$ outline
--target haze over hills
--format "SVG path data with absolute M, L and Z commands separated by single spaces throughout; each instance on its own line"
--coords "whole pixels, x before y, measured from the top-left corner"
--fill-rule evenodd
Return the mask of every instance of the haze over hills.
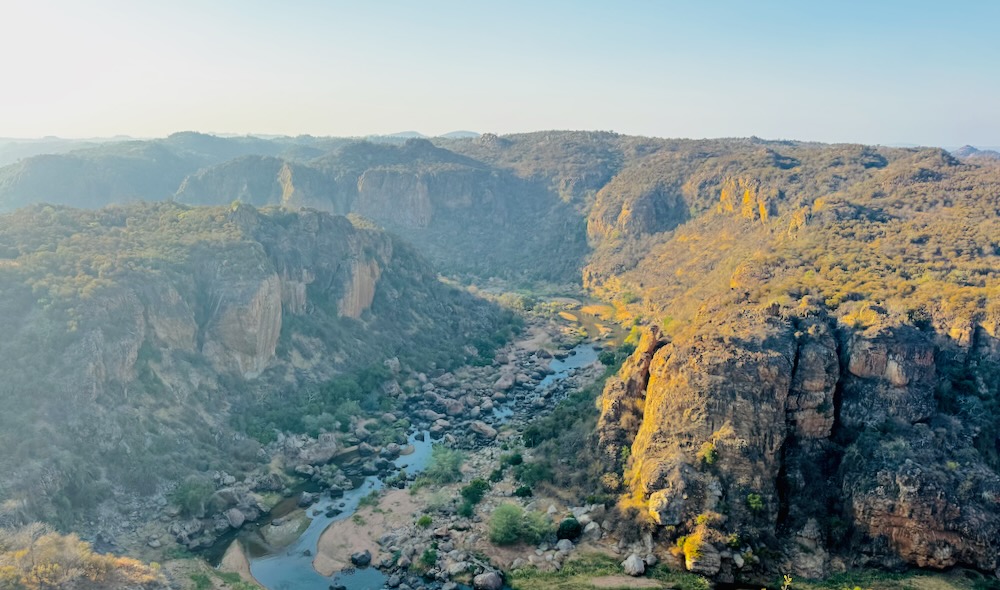
M 0 204 L 10 212 L 0 219 L 0 268 L 5 274 L 5 436 L 9 434 L 0 494 L 7 520 L 43 518 L 68 524 L 65 508 L 96 511 L 103 490 L 122 484 L 139 495 L 190 475 L 189 460 L 250 473 L 262 439 L 328 432 L 351 418 L 381 412 L 392 395 L 411 404 L 428 403 L 457 421 L 482 405 L 447 402 L 446 369 L 464 363 L 506 366 L 494 353 L 518 323 L 498 307 L 437 280 L 437 272 L 469 284 L 543 289 L 562 283 L 613 304 L 635 327 L 630 356 L 602 390 L 594 422 L 532 431 L 539 441 L 576 436 L 563 451 L 543 446 L 530 461 L 557 483 L 566 469 L 577 475 L 563 491 L 579 503 L 600 493 L 608 500 L 608 535 L 648 534 L 652 552 L 674 547 L 684 569 L 722 581 L 765 579 L 780 571 L 817 579 L 850 567 L 970 567 L 990 573 L 1000 567 L 1000 431 L 994 418 L 1000 403 L 1000 162 L 983 152 L 750 139 L 673 140 L 598 132 L 545 132 L 379 142 L 329 138 L 221 138 L 192 133 L 33 157 L 0 169 Z M 386 366 L 442 380 L 395 389 Z M 25 416 L 35 417 L 33 430 L 20 430 Z M 90 464 L 107 465 L 98 473 L 79 469 Z M 590 398 L 577 411 L 593 411 Z

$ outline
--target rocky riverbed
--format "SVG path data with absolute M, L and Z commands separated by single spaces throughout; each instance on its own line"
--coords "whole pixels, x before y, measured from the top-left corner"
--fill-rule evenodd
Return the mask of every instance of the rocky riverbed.
M 460 485 L 412 494 L 406 489 L 426 462 L 432 440 L 467 452 L 463 479 L 486 478 L 499 461 L 502 447 L 517 443 L 519 430 L 533 418 L 549 411 L 568 392 L 592 383 L 603 370 L 595 360 L 604 343 L 582 340 L 578 331 L 556 320 L 533 322 L 520 340 L 499 351 L 490 366 L 465 366 L 454 371 L 431 374 L 410 371 L 393 361 L 386 362 L 393 378 L 385 383 L 382 394 L 396 399 L 396 409 L 372 419 L 352 421 L 348 432 L 316 436 L 282 435 L 265 449 L 268 465 L 240 478 L 220 471 L 213 476 L 215 488 L 203 514 L 185 518 L 163 500 L 143 509 L 159 511 L 159 519 L 138 527 L 122 527 L 114 541 L 133 547 L 141 546 L 153 558 L 175 545 L 201 553 L 250 580 L 250 572 L 264 558 L 299 550 L 301 561 L 311 563 L 324 575 L 353 566 L 351 555 L 369 553 L 371 566 L 385 572 L 379 576 L 350 569 L 336 579 L 345 578 L 347 587 L 385 583 L 388 587 L 445 587 L 458 582 L 473 583 L 475 576 L 529 564 L 543 568 L 558 568 L 573 549 L 570 542 L 545 544 L 526 551 L 496 548 L 484 539 L 489 512 L 501 502 L 516 500 L 512 481 L 497 482 L 471 518 L 457 516 L 454 503 L 441 503 L 441 495 L 457 497 Z M 555 519 L 576 512 L 586 529 L 582 542 L 593 543 L 600 541 L 602 507 L 570 507 L 552 498 L 522 503 Z M 353 512 L 367 488 L 388 488 L 375 503 Z M 432 545 L 439 558 L 431 567 L 409 568 Z M 417 517 L 431 515 L 433 527 L 416 526 Z M 419 569 L 425 570 L 416 586 L 412 574 Z M 409 430 L 409 436 L 400 434 L 400 426 Z M 395 438 L 384 435 L 395 427 Z M 416 450 L 421 457 L 406 455 Z

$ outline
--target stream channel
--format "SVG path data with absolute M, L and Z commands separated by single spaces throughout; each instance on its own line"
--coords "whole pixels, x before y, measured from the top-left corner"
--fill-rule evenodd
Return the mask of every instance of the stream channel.
M 308 527 L 289 545 L 274 553 L 260 541 L 259 528 L 271 525 L 272 520 L 286 515 L 294 509 L 296 495 L 277 506 L 269 516 L 255 525 L 246 528 L 234 539 L 226 539 L 223 543 L 240 542 L 244 544 L 254 578 L 268 590 L 328 590 L 332 587 L 342 586 L 349 590 L 377 590 L 385 587 L 387 576 L 375 567 L 360 568 L 336 573 L 330 577 L 321 576 L 312 565 L 320 536 L 331 523 L 352 517 L 358 507 L 359 501 L 373 491 L 382 489 L 384 485 L 381 476 L 373 475 L 364 478 L 360 485 L 335 499 L 324 493 L 318 502 L 307 509 L 307 514 L 313 515 Z M 596 362 L 598 352 L 589 342 L 576 346 L 565 359 L 552 359 L 549 366 L 553 372 L 545 377 L 535 388 L 538 392 L 565 378 L 573 371 Z M 433 442 L 428 432 L 423 432 L 423 437 L 414 432 L 408 437 L 413 452 L 395 459 L 394 464 L 411 475 L 425 470 L 430 460 Z M 494 424 L 506 422 L 514 413 L 515 401 L 511 400 L 494 409 Z M 205 556 L 217 563 L 223 546 Z M 326 516 L 330 509 L 341 510 L 334 516 Z

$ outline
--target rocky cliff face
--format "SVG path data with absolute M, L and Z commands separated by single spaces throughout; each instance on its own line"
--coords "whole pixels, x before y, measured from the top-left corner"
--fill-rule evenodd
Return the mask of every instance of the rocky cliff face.
M 0 371 L 7 386 L 0 394 L 7 410 L 0 419 L 0 443 L 10 451 L 1 458 L 0 500 L 24 501 L 35 519 L 73 513 L 58 502 L 83 509 L 91 505 L 93 485 L 104 480 L 151 492 L 162 478 L 182 476 L 195 456 L 214 459 L 247 444 L 229 425 L 229 409 L 247 398 L 269 398 L 382 362 L 386 358 L 465 358 L 473 339 L 490 333 L 499 316 L 491 307 L 445 286 L 413 252 L 383 232 L 355 227 L 345 218 L 314 211 L 262 213 L 245 204 L 227 209 L 193 209 L 173 204 L 152 204 L 92 212 L 47 208 L 30 209 L 0 220 L 0 243 L 18 256 L 1 266 L 4 308 L 0 325 L 6 336 L 0 346 Z M 97 269 L 102 276 L 65 273 L 64 268 Z M 103 470 L 82 472 L 78 465 L 103 466 Z M 118 253 L 117 263 L 104 255 L 109 249 Z M 49 465 L 38 462 L 44 457 L 61 459 Z M 424 339 L 439 343 L 428 353 Z M 59 258 L 45 253 L 60 248 Z
M 766 547 L 783 552 L 782 568 L 804 577 L 821 577 L 848 565 L 891 565 L 905 562 L 916 566 L 943 568 L 959 564 L 992 571 L 999 565 L 1000 476 L 974 448 L 975 430 L 942 411 L 938 397 L 943 376 L 956 370 L 945 357 L 970 354 L 951 340 L 911 328 L 835 329 L 828 319 L 809 317 L 764 317 L 744 326 L 752 338 L 722 338 L 703 334 L 667 344 L 653 331 L 604 390 L 599 436 L 609 470 L 618 469 L 622 458 L 630 505 L 642 506 L 665 544 L 684 534 L 689 569 L 728 580 L 749 576 L 758 567 L 747 555 Z M 978 348 L 976 363 L 994 363 L 990 345 Z

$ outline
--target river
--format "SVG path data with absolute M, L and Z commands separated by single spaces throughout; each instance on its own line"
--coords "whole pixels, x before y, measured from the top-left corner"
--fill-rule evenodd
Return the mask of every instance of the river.
M 333 586 L 341 585 L 350 590 L 375 590 L 384 588 L 387 576 L 375 567 L 362 568 L 338 573 L 331 577 L 322 576 L 312 567 L 320 535 L 333 522 L 351 518 L 357 509 L 360 500 L 375 490 L 383 489 L 384 483 L 379 475 L 366 476 L 360 485 L 337 499 L 324 494 L 321 500 L 306 510 L 311 517 L 308 526 L 293 543 L 274 553 L 262 541 L 259 533 L 260 527 L 270 526 L 271 518 L 262 521 L 259 526 L 244 531 L 232 542 L 242 542 L 247 551 L 251 573 L 258 582 L 269 590 L 328 590 Z M 574 371 L 595 362 L 599 353 L 590 342 L 576 346 L 564 359 L 553 358 L 549 365 L 552 372 L 537 385 L 536 390 L 541 391 L 570 375 Z M 397 467 L 405 467 L 408 475 L 422 472 L 429 464 L 433 442 L 429 434 L 425 431 L 421 436 L 414 432 L 408 437 L 413 449 L 412 453 L 397 458 L 394 462 Z M 494 409 L 494 416 L 497 422 L 506 422 L 515 412 L 513 405 L 518 402 L 513 400 Z M 330 508 L 342 511 L 335 516 L 326 516 Z M 279 516 L 285 511 L 276 510 L 274 515 Z

